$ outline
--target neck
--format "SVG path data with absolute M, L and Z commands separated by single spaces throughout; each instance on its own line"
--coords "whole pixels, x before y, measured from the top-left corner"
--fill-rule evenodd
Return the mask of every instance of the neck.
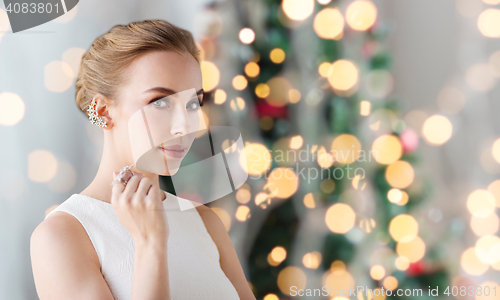
M 124 167 L 131 164 L 121 158 L 118 151 L 110 145 L 105 143 L 101 160 L 96 176 L 87 188 L 83 190 L 80 194 L 84 195 L 110 203 L 112 195 L 112 190 L 113 172 L 119 172 Z M 149 178 L 153 184 L 159 186 L 159 177 L 157 174 L 149 173 L 143 173 L 145 177 Z M 131 170 L 134 172 L 138 172 L 134 166 Z

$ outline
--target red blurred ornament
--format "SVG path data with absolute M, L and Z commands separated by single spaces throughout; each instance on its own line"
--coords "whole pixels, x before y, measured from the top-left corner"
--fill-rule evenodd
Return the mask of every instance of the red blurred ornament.
M 406 272 L 409 276 L 417 276 L 425 272 L 426 268 L 426 266 L 424 262 L 420 261 L 416 262 L 409 265 L 409 267 Z
M 287 106 L 278 107 L 270 105 L 270 104 L 265 101 L 258 101 L 256 104 L 256 109 L 259 116 L 260 117 L 267 116 L 273 118 L 281 118 L 285 119 L 288 118 L 288 110 Z
M 403 147 L 403 150 L 408 153 L 415 151 L 419 144 L 419 139 L 418 135 L 413 129 L 409 128 L 408 128 L 404 130 L 403 130 L 400 135 L 400 139 Z

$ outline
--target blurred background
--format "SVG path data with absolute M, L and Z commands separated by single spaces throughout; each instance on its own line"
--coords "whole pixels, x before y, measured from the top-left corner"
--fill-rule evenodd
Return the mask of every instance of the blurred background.
M 43 219 L 47 210 L 86 188 L 97 171 L 102 149 L 102 129 L 91 125 L 75 104 L 75 78 L 82 53 L 88 49 L 94 39 L 116 25 L 146 19 L 163 19 L 192 32 L 202 52 L 203 87 L 210 99 L 202 108 L 211 125 L 228 125 L 240 129 L 245 143 L 245 156 L 250 177 L 238 191 L 209 205 L 221 217 L 232 239 L 249 282 L 258 300 L 291 299 L 290 287 L 342 289 L 361 285 L 374 291 L 357 297 L 311 296 L 300 299 L 421 299 L 425 298 L 500 299 L 500 248 L 498 208 L 500 204 L 500 84 L 500 0 L 389 1 L 347 0 L 147 1 L 106 1 L 84 0 L 68 13 L 41 26 L 13 34 L 2 3 L 0 14 L 0 299 L 37 299 L 31 268 L 29 242 L 32 231 Z M 423 295 L 383 296 L 380 289 L 423 289 Z M 439 297 L 428 296 L 428 288 L 439 288 Z M 469 285 L 484 293 L 470 294 Z

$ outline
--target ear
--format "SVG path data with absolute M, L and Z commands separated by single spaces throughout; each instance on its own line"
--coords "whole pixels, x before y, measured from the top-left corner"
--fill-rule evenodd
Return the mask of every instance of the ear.
M 112 128 L 114 126 L 112 118 L 111 118 L 109 109 L 111 104 L 111 101 L 105 96 L 99 93 L 97 93 L 94 97 L 93 99 L 95 99 L 96 103 L 95 109 L 98 116 L 104 121 L 105 121 L 107 126 L 102 129 L 108 130 Z

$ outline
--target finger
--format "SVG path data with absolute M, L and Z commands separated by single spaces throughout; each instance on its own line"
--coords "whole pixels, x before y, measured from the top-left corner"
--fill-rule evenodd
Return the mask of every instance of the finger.
M 151 188 L 152 184 L 151 180 L 150 180 L 147 178 L 142 178 L 138 186 L 136 194 L 138 195 L 145 196 Z
M 154 185 L 152 185 L 149 190 L 147 194 L 147 197 L 152 197 L 150 198 L 157 199 L 155 198 L 160 197 L 159 188 L 158 186 Z
M 125 188 L 125 184 L 123 182 L 119 181 L 113 181 L 112 192 L 112 193 L 117 195 L 122 194 Z
M 140 181 L 140 176 L 134 174 L 128 181 L 126 185 L 125 189 L 123 193 L 127 194 L 131 196 L 132 195 L 136 192 L 138 185 Z

